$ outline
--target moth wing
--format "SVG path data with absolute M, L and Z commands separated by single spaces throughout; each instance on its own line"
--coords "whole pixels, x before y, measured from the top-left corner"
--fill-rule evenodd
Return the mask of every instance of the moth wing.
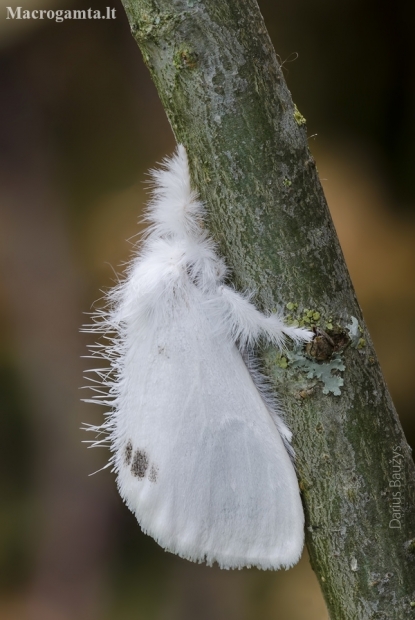
M 217 562 L 222 568 L 240 568 L 246 566 L 275 569 L 290 566 L 297 562 L 302 552 L 304 519 L 295 471 L 276 426 L 235 345 L 217 334 L 203 314 L 189 312 L 180 320 L 159 325 L 148 332 L 153 336 L 137 343 L 126 355 L 123 381 L 120 390 L 116 424 L 115 457 L 120 493 L 146 533 L 150 534 L 162 547 L 192 561 L 212 563 Z

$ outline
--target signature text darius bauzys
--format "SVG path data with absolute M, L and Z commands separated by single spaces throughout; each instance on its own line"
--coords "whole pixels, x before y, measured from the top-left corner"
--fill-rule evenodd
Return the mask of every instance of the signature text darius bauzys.
M 403 517 L 404 493 L 404 489 L 403 456 L 401 452 L 401 446 L 398 445 L 393 448 L 393 454 L 391 463 L 392 469 L 389 484 L 390 489 L 391 487 L 392 494 L 390 506 L 391 512 L 391 519 L 389 523 L 389 528 L 394 529 L 400 529 Z
M 40 9 L 28 10 L 21 7 L 11 8 L 13 7 L 6 7 L 6 19 L 18 19 L 16 20 L 38 19 L 42 20 L 44 19 L 53 20 L 57 22 L 61 22 L 65 20 L 107 19 L 116 19 L 116 8 L 106 7 L 104 11 L 90 8 L 82 10 L 66 10 L 62 9 L 56 10 L 48 10 Z

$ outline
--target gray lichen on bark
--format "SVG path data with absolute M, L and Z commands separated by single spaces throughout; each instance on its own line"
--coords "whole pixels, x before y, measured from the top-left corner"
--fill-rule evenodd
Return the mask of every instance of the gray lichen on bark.
M 415 472 L 411 455 L 389 395 L 347 271 L 308 144 L 305 121 L 293 103 L 255 0 L 240 2 L 209 0 L 123 0 L 132 30 L 155 83 L 178 142 L 187 147 L 193 180 L 207 208 L 209 228 L 230 268 L 237 288 L 256 292 L 256 303 L 265 311 L 283 307 L 294 319 L 323 328 L 330 336 L 344 341 L 326 359 L 314 360 L 329 376 L 342 375 L 341 395 L 323 393 L 324 383 L 304 365 L 293 363 L 293 355 L 308 360 L 303 351 L 284 358 L 270 347 L 261 353 L 262 362 L 281 399 L 293 434 L 297 468 L 306 512 L 307 547 L 333 619 L 400 619 L 415 616 Z M 356 318 L 362 334 L 355 346 L 349 346 L 351 318 Z M 393 506 L 401 508 L 400 527 L 390 528 Z M 338 358 L 346 369 L 326 368 Z

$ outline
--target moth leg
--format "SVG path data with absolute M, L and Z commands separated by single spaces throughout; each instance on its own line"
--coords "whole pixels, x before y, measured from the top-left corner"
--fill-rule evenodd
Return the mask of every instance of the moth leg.
M 282 317 L 275 313 L 268 316 L 259 311 L 249 299 L 228 286 L 224 285 L 218 288 L 225 308 L 226 320 L 229 321 L 231 332 L 240 343 L 242 347 L 251 346 L 262 336 L 281 349 L 284 347 L 285 338 L 288 337 L 292 339 L 296 342 L 305 342 L 311 340 L 314 336 L 313 332 L 301 328 L 293 327 L 286 325 Z

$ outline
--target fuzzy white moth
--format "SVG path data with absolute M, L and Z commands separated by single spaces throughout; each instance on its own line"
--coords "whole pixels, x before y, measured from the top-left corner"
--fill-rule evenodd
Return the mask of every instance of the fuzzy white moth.
M 164 162 L 164 168 L 153 172 L 154 192 L 146 217 L 151 223 L 141 249 L 129 266 L 125 280 L 109 294 L 110 311 L 100 314 L 91 331 L 106 333 L 110 343 L 95 352 L 110 361 L 110 370 L 97 369 L 100 380 L 110 392 L 104 400 L 112 409 L 103 425 L 89 430 L 107 433 L 113 454 L 111 461 L 117 474 L 120 494 L 144 530 L 166 549 L 195 562 L 218 563 L 221 568 L 258 567 L 264 569 L 288 568 L 298 561 L 302 552 L 304 518 L 297 479 L 290 454 L 291 433 L 280 417 L 278 407 L 264 392 L 259 373 L 246 365 L 243 356 L 261 336 L 281 348 L 286 336 L 298 342 L 309 340 L 314 335 L 306 330 L 286 326 L 279 315 L 264 316 L 247 298 L 224 283 L 227 271 L 203 225 L 203 207 L 192 190 L 185 148 L 179 145 L 174 157 Z

